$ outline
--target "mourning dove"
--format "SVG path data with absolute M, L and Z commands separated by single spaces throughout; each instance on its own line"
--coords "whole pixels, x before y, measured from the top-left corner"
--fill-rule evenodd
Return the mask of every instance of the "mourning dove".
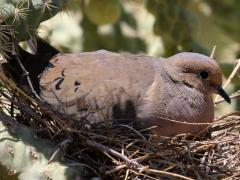
M 181 133 L 191 133 L 196 134 L 205 128 L 207 124 L 213 122 L 214 114 L 214 107 L 212 98 L 212 94 L 216 93 L 222 96 L 226 101 L 230 103 L 230 98 L 221 87 L 222 81 L 222 73 L 220 68 L 216 61 L 211 58 L 201 54 L 185 52 L 177 54 L 168 58 L 153 57 L 142 55 L 120 54 L 102 50 L 94 52 L 87 52 L 76 54 L 59 54 L 50 59 L 48 65 L 45 69 L 39 76 L 40 96 L 55 108 L 61 112 L 72 116 L 77 119 L 86 118 L 92 123 L 103 121 L 109 119 L 129 119 L 133 120 L 137 128 L 148 128 L 152 127 L 152 131 L 157 135 L 164 136 L 172 136 Z
M 43 99 L 58 111 L 72 116 L 77 120 L 86 119 L 93 123 L 111 119 L 127 119 L 133 121 L 136 128 L 144 129 L 149 127 L 156 135 L 163 136 L 172 136 L 181 133 L 197 133 L 204 129 L 209 123 L 213 122 L 214 114 L 214 109 L 212 97 L 213 93 L 221 95 L 226 101 L 230 103 L 230 98 L 221 87 L 222 81 L 222 73 L 220 68 L 216 61 L 207 56 L 195 53 L 180 53 L 168 58 L 153 57 L 142 55 L 137 55 L 109 52 L 104 50 L 74 54 L 61 54 L 54 48 L 39 38 L 37 40 L 37 48 L 34 48 L 35 54 L 28 53 L 19 46 L 17 48 L 20 59 L 22 63 L 29 73 L 34 88 L 42 99 Z M 16 57 L 10 54 L 10 58 L 5 68 L 12 73 L 15 81 L 20 82 L 19 86 L 26 89 L 27 83 L 20 75 L 22 71 L 17 62 Z

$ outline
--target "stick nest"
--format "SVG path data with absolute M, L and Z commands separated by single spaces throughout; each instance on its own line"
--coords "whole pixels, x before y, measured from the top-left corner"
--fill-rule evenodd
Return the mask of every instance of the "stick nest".
M 107 120 L 101 123 L 96 124 L 92 124 L 84 120 L 77 121 L 65 115 L 57 113 L 48 105 L 27 95 L 19 89 L 8 79 L 1 73 L 2 86 L 0 92 L 1 96 L 0 109 L 10 115 L 12 114 L 18 124 L 22 124 L 32 129 L 34 133 L 40 137 L 50 139 L 57 144 L 56 149 L 49 161 L 50 162 L 54 159 L 59 152 L 64 153 L 67 157 L 80 163 L 86 164 L 93 176 L 100 176 L 104 179 L 158 179 L 162 178 L 171 179 L 214 179 L 235 178 L 240 177 L 240 136 L 239 132 L 240 124 L 240 115 L 237 113 L 231 113 L 217 120 L 203 132 L 195 136 L 188 135 L 184 134 L 169 138 L 165 137 L 157 137 L 145 130 L 139 131 L 135 130 L 130 124 L 122 124 L 114 122 L 114 120 Z

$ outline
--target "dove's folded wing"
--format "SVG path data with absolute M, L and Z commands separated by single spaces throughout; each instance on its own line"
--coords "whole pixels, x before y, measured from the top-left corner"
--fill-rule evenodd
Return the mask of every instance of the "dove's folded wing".
M 153 82 L 154 78 L 154 62 L 158 59 L 152 57 L 140 55 L 120 54 L 110 52 L 101 50 L 96 52 L 86 52 L 86 53 L 58 55 L 51 60 L 49 66 L 40 77 L 41 95 L 45 100 L 56 107 L 61 108 L 66 114 L 81 116 L 86 110 L 91 111 L 102 111 L 104 115 L 111 114 L 112 106 L 119 104 L 123 109 L 126 104 L 126 101 L 131 101 L 135 107 L 140 103 L 145 93 Z

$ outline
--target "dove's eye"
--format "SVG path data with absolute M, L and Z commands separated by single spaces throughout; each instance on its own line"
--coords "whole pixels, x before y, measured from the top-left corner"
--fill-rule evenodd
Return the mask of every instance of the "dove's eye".
M 207 79 L 209 75 L 210 74 L 206 71 L 201 71 L 200 74 L 199 74 L 202 79 Z

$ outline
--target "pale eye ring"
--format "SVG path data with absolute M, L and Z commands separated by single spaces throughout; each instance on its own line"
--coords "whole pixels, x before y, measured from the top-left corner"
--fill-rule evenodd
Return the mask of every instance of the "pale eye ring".
M 202 79 L 207 79 L 209 77 L 209 73 L 206 71 L 201 71 L 199 74 Z

